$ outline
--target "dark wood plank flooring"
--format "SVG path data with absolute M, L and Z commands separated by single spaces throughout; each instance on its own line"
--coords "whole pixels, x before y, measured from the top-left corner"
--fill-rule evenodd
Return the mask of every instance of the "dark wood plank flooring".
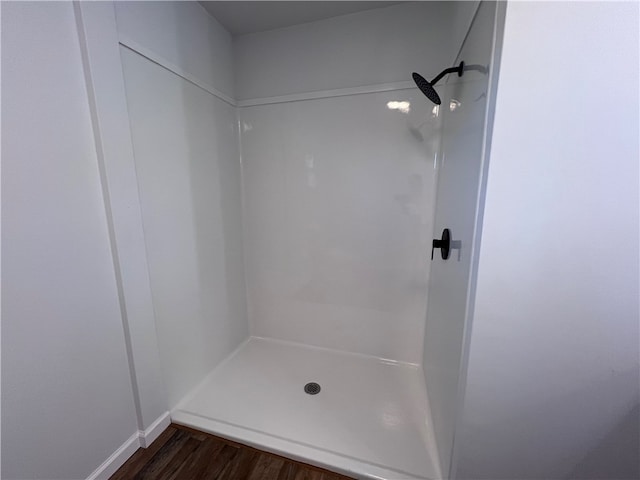
M 177 479 L 190 480 L 351 480 L 344 476 L 259 450 L 182 426 L 172 424 L 146 449 L 139 449 L 109 480 L 173 480 Z

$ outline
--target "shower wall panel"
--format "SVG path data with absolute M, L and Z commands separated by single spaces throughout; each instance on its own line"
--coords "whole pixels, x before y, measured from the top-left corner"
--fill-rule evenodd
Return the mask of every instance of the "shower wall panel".
M 440 121 L 432 105 L 418 92 L 412 89 L 246 107 L 240 110 L 245 211 L 245 246 L 247 266 L 248 298 L 252 334 L 416 363 L 421 362 L 435 185 L 434 160 L 437 152 Z
M 483 166 L 483 155 L 489 75 L 476 70 L 467 70 L 462 78 L 449 76 L 447 85 L 439 88 L 443 104 L 442 164 L 439 169 L 434 235 L 439 236 L 444 228 L 449 228 L 455 243 L 450 258 L 446 261 L 436 254 L 431 271 L 424 349 L 424 368 L 436 438 L 440 452 L 442 469 L 445 475 L 449 467 L 456 416 L 456 404 L 467 311 L 467 298 L 469 289 L 479 192 Z M 458 58 L 468 65 L 486 66 L 489 73 L 494 67 L 491 63 L 492 45 L 496 4 L 491 2 L 482 2 Z
M 235 108 L 200 88 L 123 46 L 121 51 L 131 126 L 161 359 L 171 407 L 248 336 L 242 249 L 242 206 L 236 113 Z

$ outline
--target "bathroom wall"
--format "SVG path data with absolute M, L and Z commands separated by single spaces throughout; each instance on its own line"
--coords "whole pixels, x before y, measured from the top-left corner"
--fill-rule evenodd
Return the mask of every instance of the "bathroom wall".
M 128 37 L 121 36 L 121 54 L 131 126 L 135 159 L 161 360 L 171 408 L 248 336 L 242 244 L 242 203 L 236 108 L 202 87 L 217 81 L 216 76 L 201 80 L 198 86 L 146 57 L 147 52 L 165 61 L 164 55 L 174 55 L 169 65 L 174 65 L 183 59 L 177 51 L 167 52 L 163 42 L 170 42 L 175 32 L 194 30 L 191 35 L 201 38 L 198 28 L 215 29 L 207 38 L 215 44 L 217 37 L 231 38 L 213 21 L 203 24 L 200 17 L 209 15 L 198 5 L 147 3 L 140 5 L 117 7 L 118 28 L 128 31 L 130 20 L 122 20 L 134 10 L 141 31 L 153 30 L 155 36 L 159 17 L 174 25 L 163 39 L 141 35 L 138 40 L 149 44 L 129 43 Z M 228 50 L 216 58 L 207 55 L 221 45 L 198 46 L 200 59 L 215 72 L 231 71 L 229 41 Z M 200 72 L 193 65 L 195 61 L 187 43 L 189 35 L 181 37 L 177 48 L 184 48 L 186 57 L 180 69 L 199 82 Z M 224 78 L 212 86 L 219 91 L 227 89 Z M 188 11 L 172 16 L 166 14 L 184 9 Z
M 464 61 L 467 66 L 480 65 L 486 68 L 486 73 L 475 70 L 467 70 L 462 77 L 448 76 L 446 87 L 439 88 L 442 97 L 443 123 L 442 154 L 438 177 L 434 238 L 440 238 L 443 229 L 449 228 L 455 245 L 450 257 L 445 261 L 437 251 L 431 267 L 423 362 L 427 388 L 443 471 L 448 472 L 456 420 L 459 377 L 465 328 L 468 316 L 467 300 L 472 273 L 473 255 L 479 194 L 483 172 L 483 156 L 485 133 L 485 119 L 489 89 L 489 72 L 498 66 L 492 64 L 492 57 L 496 7 L 495 2 L 482 2 L 457 61 Z
M 452 44 L 453 50 L 453 54 L 451 60 L 451 64 L 454 65 L 461 48 L 464 42 L 466 36 L 469 31 L 476 12 L 481 2 L 480 0 L 466 0 L 464 1 L 457 1 L 453 2 L 453 25 L 452 30 L 453 40 Z
M 459 479 L 639 479 L 639 303 L 639 97 L 639 7 L 637 3 L 568 3 L 510 2 L 507 8 L 479 264 L 464 413 L 456 438 Z
M 159 56 L 163 62 L 175 66 L 191 78 L 200 82 L 212 89 L 232 98 L 234 97 L 234 75 L 232 55 L 232 36 L 196 1 L 119 1 L 114 3 L 116 10 L 119 36 L 124 43 L 142 48 L 147 53 Z
M 454 58 L 452 36 L 455 6 L 450 2 L 410 2 L 270 31 L 234 37 L 234 58 L 236 74 L 236 91 L 238 100 L 242 100 L 405 81 L 411 81 L 411 71 L 422 71 L 427 77 L 434 76 Z
M 114 270 L 82 61 L 72 3 L 8 2 L 2 4 L 2 362 L 2 478 L 86 479 L 125 442 L 137 446 L 137 423 Z
M 424 322 L 429 251 L 435 183 L 434 163 L 439 132 L 439 118 L 432 116 L 432 108 L 417 91 L 401 90 L 241 108 L 243 175 L 245 192 L 246 236 L 245 241 L 252 335 L 271 337 L 416 363 L 420 361 Z M 410 112 L 388 109 L 388 102 L 407 102 Z
M 411 70 L 436 70 L 449 63 L 448 24 L 452 17 L 449 4 L 429 3 L 401 5 L 235 38 L 238 94 L 244 106 L 240 108 L 244 193 L 248 302 L 252 334 L 416 363 L 421 362 L 436 175 L 435 164 L 441 125 L 437 112 L 410 81 Z M 381 89 L 376 82 L 404 81 Z M 282 98 L 248 98 L 252 96 L 269 96 L 297 94 Z M 316 90 L 338 88 L 345 90 L 320 93 Z M 349 87 L 359 87 L 357 96 Z M 397 102 L 406 102 L 404 112 Z

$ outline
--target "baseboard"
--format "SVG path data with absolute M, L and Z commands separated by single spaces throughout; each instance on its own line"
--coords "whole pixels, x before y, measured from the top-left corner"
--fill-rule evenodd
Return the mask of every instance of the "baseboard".
M 166 411 L 147 428 L 143 431 L 139 430 L 126 441 L 92 473 L 87 478 L 87 480 L 106 480 L 110 478 L 140 447 L 145 448 L 151 444 L 171 423 L 170 413 Z
M 147 448 L 153 441 L 157 439 L 160 434 L 170 425 L 171 421 L 170 413 L 168 411 L 163 414 L 151 424 L 148 428 L 143 431 L 139 431 L 138 434 L 140 442 L 140 446 L 143 448 Z
M 136 432 L 91 474 L 87 478 L 87 480 L 105 480 L 112 476 L 126 461 L 129 458 L 137 451 L 140 446 L 140 440 L 139 433 Z

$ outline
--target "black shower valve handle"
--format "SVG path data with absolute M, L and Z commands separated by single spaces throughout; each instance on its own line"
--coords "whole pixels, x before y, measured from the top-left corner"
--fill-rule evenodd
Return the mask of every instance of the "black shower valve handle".
M 442 233 L 441 239 L 433 239 L 432 243 L 431 260 L 433 260 L 434 256 L 434 249 L 439 248 L 441 252 L 441 256 L 443 260 L 448 260 L 451 248 L 451 239 L 450 230 L 447 228 L 445 228 Z

